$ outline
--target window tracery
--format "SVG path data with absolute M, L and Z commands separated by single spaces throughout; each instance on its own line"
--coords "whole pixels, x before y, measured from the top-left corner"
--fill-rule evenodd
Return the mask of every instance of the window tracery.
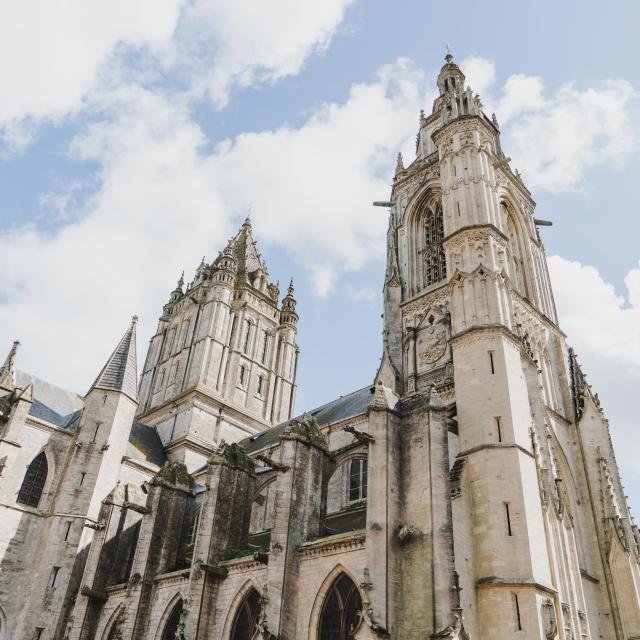
M 261 608 L 261 600 L 260 595 L 255 588 L 251 588 L 239 606 L 234 622 L 231 633 L 231 640 L 251 640 L 258 629 L 258 625 Z
M 174 607 L 165 625 L 161 640 L 178 640 L 178 633 L 181 621 L 183 610 L 183 602 L 181 599 Z
M 341 574 L 332 585 L 327 594 L 320 617 L 319 632 L 318 640 L 349 640 L 353 638 L 353 634 L 361 620 L 362 602 L 360 594 L 355 584 L 346 574 Z
M 17 498 L 17 502 L 34 508 L 38 506 L 44 487 L 48 473 L 48 465 L 45 453 L 41 452 L 31 463 L 26 472 Z
M 424 221 L 423 234 L 423 253 L 424 275 L 424 285 L 427 287 L 440 281 L 446 277 L 446 264 L 444 248 L 442 244 L 444 237 L 444 228 L 442 210 L 439 205 L 435 210 L 429 210 Z

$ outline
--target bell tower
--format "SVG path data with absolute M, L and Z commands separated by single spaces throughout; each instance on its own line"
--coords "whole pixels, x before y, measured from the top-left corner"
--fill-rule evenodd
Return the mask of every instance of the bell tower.
M 531 394 L 542 387 L 546 404 L 561 416 L 568 415 L 567 395 L 562 389 L 563 351 L 543 249 L 533 215 L 534 203 L 519 174 L 512 172 L 501 149 L 498 122 L 483 113 L 481 100 L 465 83 L 463 73 L 449 53 L 437 79 L 439 92 L 430 115 L 420 114 L 415 160 L 407 168 L 399 157 L 390 202 L 387 269 L 385 278 L 384 355 L 377 379 L 395 390 L 405 404 L 435 391 L 451 413 L 449 456 L 458 483 L 464 477 L 464 503 L 452 503 L 454 537 L 466 629 L 472 637 L 484 637 L 490 628 L 492 638 L 508 640 L 519 630 L 527 638 L 544 638 L 540 610 L 553 588 L 531 431 L 533 427 Z
M 164 308 L 156 333 L 151 340 L 140 382 L 139 421 L 155 425 L 171 458 L 185 463 L 190 471 L 204 464 L 221 441 L 233 442 L 291 418 L 295 399 L 297 362 L 299 351 L 296 340 L 298 318 L 292 282 L 279 307 L 279 285 L 269 282 L 267 267 L 257 249 L 248 217 L 238 232 L 210 265 L 202 260 L 191 283 L 186 286 L 182 275 Z

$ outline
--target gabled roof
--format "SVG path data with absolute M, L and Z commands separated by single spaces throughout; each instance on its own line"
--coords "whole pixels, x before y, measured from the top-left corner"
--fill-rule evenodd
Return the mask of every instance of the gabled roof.
M 136 329 L 137 319 L 135 315 L 129 327 L 91 387 L 89 391 L 95 389 L 119 391 L 125 394 L 135 402 L 138 400 L 137 391 Z
M 373 396 L 373 386 L 368 386 L 334 400 L 307 413 L 317 421 L 320 428 L 366 413 Z M 290 421 L 286 421 L 280 424 L 260 433 L 241 440 L 239 444 L 250 454 L 277 443 Z M 302 415 L 295 419 L 301 420 Z

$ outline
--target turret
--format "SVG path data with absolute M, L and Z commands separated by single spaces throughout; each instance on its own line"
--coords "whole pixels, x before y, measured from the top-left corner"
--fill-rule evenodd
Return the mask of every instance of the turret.
M 296 312 L 296 300 L 294 297 L 294 291 L 293 280 L 291 280 L 287 291 L 287 295 L 283 298 L 281 312 L 281 325 L 289 325 L 295 329 L 299 318 Z

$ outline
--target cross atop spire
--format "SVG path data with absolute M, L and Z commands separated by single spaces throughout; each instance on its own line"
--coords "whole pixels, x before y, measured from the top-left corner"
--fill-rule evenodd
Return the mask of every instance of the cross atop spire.
M 14 364 L 17 350 L 20 345 L 19 341 L 15 340 L 3 364 L 0 368 L 0 387 L 3 387 L 12 389 L 14 385 Z
M 99 374 L 89 391 L 90 392 L 94 389 L 117 391 L 126 395 L 136 403 L 138 399 L 137 392 L 137 368 L 136 345 L 136 328 L 138 317 L 134 315 L 129 327 Z

